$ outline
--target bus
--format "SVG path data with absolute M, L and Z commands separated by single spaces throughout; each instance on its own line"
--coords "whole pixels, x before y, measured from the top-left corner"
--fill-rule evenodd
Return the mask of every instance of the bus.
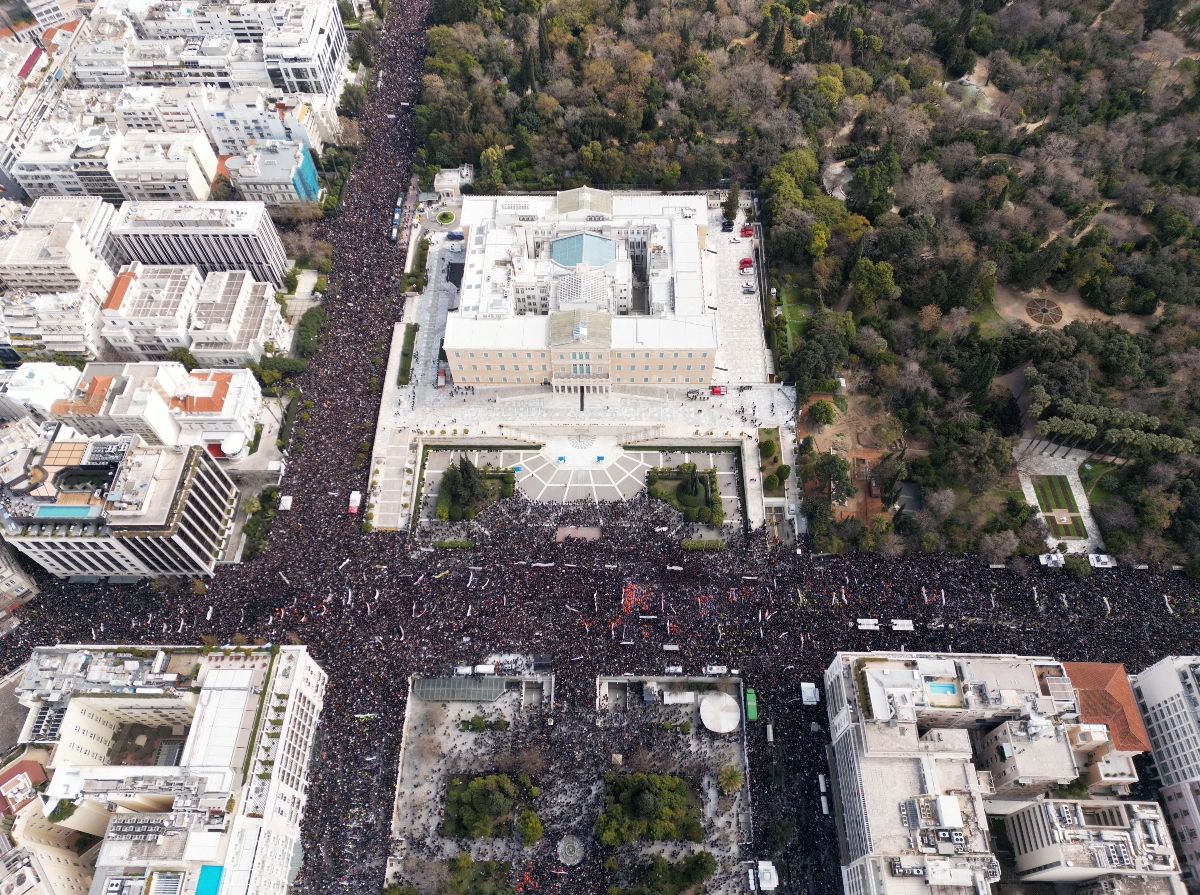
M 757 700 L 755 690 L 748 688 L 746 691 L 745 702 L 746 700 L 746 716 L 748 721 L 755 721 L 758 719 Z
M 403 211 L 406 197 L 404 191 L 400 191 L 397 196 L 393 212 L 390 239 L 393 242 L 397 242 L 401 227 L 403 216 Z

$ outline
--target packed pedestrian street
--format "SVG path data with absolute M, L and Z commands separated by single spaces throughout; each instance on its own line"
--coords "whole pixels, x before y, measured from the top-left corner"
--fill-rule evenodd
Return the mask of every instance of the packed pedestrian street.
M 1138 671 L 1166 654 L 1196 652 L 1200 634 L 1198 589 L 1179 573 L 1129 569 L 1099 570 L 1080 580 L 1058 570 L 1035 570 L 1026 577 L 988 567 L 977 557 L 930 555 L 891 559 L 870 555 L 820 557 L 771 543 L 763 530 L 732 536 L 723 551 L 684 551 L 679 543 L 688 533 L 679 513 L 643 494 L 624 503 L 537 503 L 518 495 L 481 511 L 473 523 L 474 549 L 440 550 L 424 535 L 363 531 L 362 518 L 347 513 L 347 494 L 367 488 L 367 472 L 355 466 L 355 445 L 372 437 L 380 396 L 369 384 L 368 360 L 401 316 L 402 250 L 388 240 L 396 191 L 408 182 L 413 148 L 412 104 L 418 101 L 429 2 L 392 3 L 380 52 L 386 90 L 375 91 L 363 123 L 368 138 L 359 158 L 345 207 L 327 234 L 335 248 L 324 348 L 299 382 L 310 405 L 303 450 L 290 457 L 282 489 L 295 502 L 276 519 L 265 555 L 243 565 L 222 567 L 203 592 L 189 582 L 87 587 L 40 579 L 42 596 L 21 611 L 21 626 L 0 643 L 5 672 L 25 662 L 33 645 L 61 643 L 305 643 L 329 675 L 304 824 L 304 852 L 295 892 L 376 895 L 383 885 L 409 676 L 512 653 L 547 655 L 556 680 L 556 703 L 538 709 L 564 727 L 578 757 L 596 752 L 596 675 L 661 672 L 666 663 L 697 673 L 710 662 L 735 668 L 758 694 L 760 716 L 774 724 L 773 744 L 760 724 L 748 730 L 749 775 L 757 836 L 767 817 L 783 818 L 791 825 L 790 870 L 793 891 L 841 892 L 834 820 L 821 812 L 815 777 L 827 771 L 825 707 L 802 704 L 800 682 L 818 681 L 838 648 L 1009 652 L 1114 662 Z M 588 847 L 583 862 L 565 869 L 555 847 L 566 831 L 589 836 L 596 816 L 583 814 L 548 825 L 545 838 L 513 872 L 524 888 L 569 895 L 607 891 L 602 851 Z M 556 537 L 567 526 L 600 530 L 598 540 Z M 880 631 L 858 630 L 859 618 L 880 619 Z M 890 619 L 913 620 L 913 631 L 891 630 Z

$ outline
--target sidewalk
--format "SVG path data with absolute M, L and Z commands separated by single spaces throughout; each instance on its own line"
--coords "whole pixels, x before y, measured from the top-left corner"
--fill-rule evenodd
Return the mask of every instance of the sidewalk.
M 407 392 L 408 388 L 397 385 L 406 324 L 396 323 L 393 330 L 372 453 L 367 509 L 372 515 L 372 524 L 375 528 L 393 530 L 406 528 L 410 519 L 413 483 L 415 448 L 412 442 L 412 432 L 398 417 L 394 409 L 401 391 Z

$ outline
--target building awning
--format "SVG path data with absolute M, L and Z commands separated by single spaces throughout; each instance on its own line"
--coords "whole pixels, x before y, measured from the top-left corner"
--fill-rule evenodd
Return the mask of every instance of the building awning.
M 414 694 L 425 701 L 438 702 L 464 701 L 471 702 L 493 702 L 505 692 L 506 682 L 504 678 L 496 677 L 459 677 L 446 678 L 420 678 L 415 680 L 413 686 Z

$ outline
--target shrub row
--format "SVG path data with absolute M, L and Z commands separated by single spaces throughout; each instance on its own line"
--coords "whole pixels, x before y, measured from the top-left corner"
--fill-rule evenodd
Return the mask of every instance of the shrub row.
M 311 358 L 316 354 L 319 348 L 319 336 L 325 317 L 325 309 L 320 305 L 316 305 L 306 311 L 301 317 L 297 329 L 296 353 L 302 358 Z

